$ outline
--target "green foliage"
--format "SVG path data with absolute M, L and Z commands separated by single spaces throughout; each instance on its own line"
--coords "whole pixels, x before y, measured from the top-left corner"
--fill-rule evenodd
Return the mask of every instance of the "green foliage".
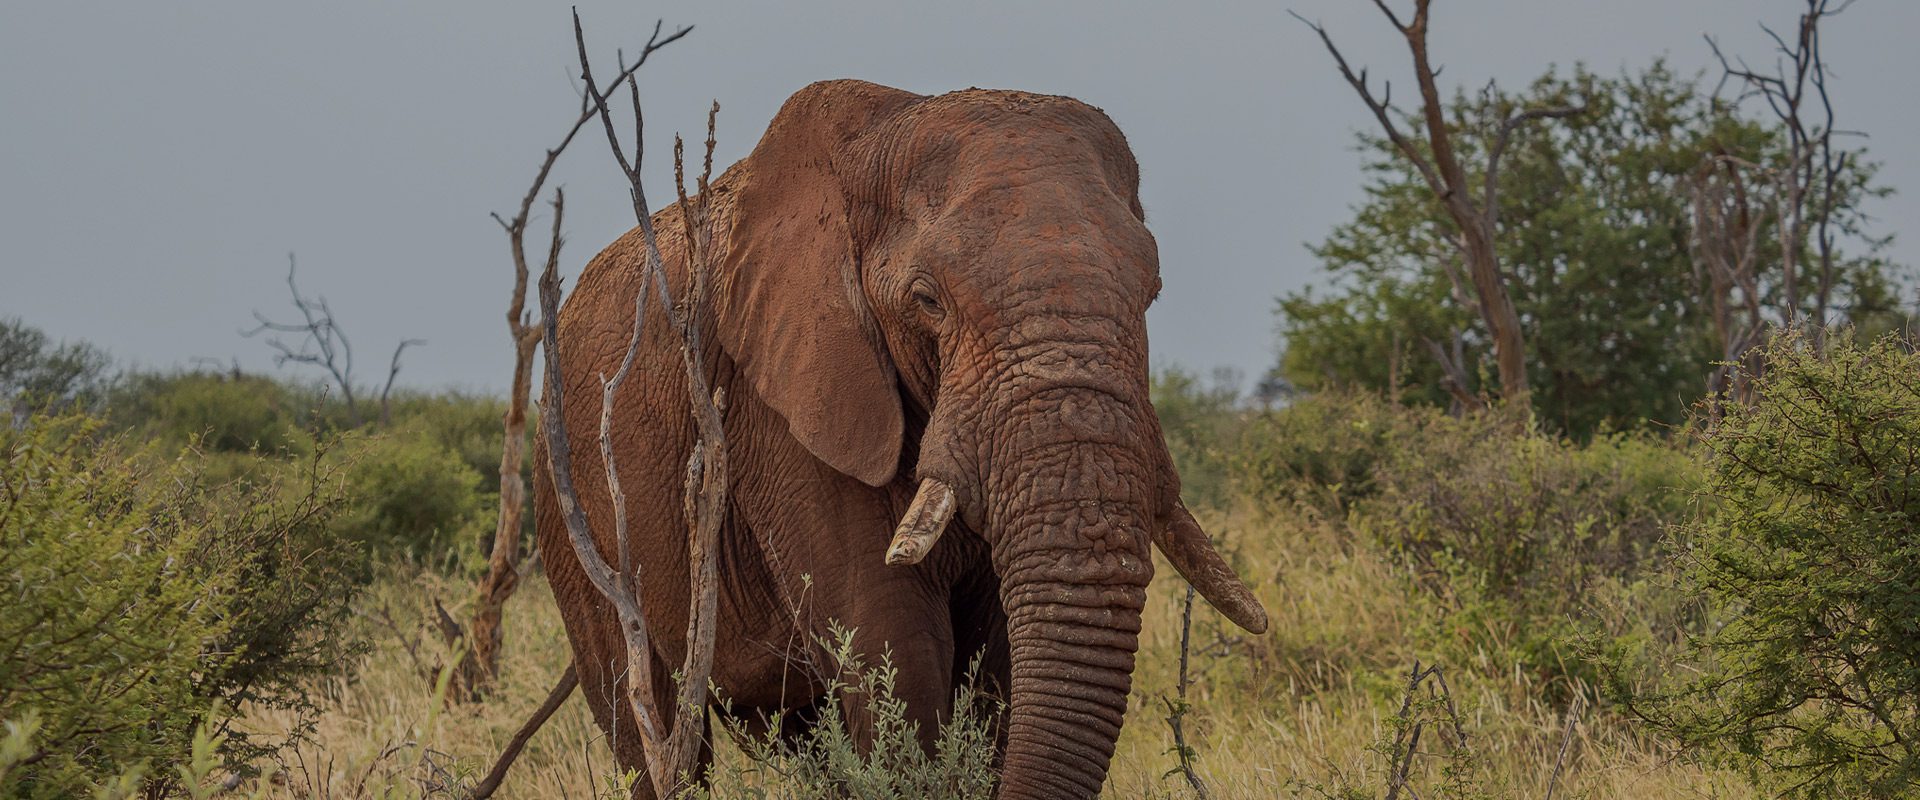
M 343 440 L 327 454 L 346 481 L 346 496 L 332 526 L 336 535 L 384 554 L 399 554 L 440 564 L 471 562 L 478 542 L 491 542 L 492 513 L 497 504 L 502 403 L 494 399 L 453 394 L 403 394 L 393 398 L 391 423 L 379 429 L 351 432 L 344 404 L 329 398 L 323 389 L 254 374 L 203 372 L 143 373 L 126 376 L 108 404 L 112 424 L 141 439 L 173 447 L 193 446 L 204 455 L 207 473 L 232 479 L 288 472 L 290 466 L 314 455 L 325 441 Z
M 1230 463 L 1223 449 L 1236 440 L 1248 417 L 1241 409 L 1237 375 L 1229 370 L 1215 372 L 1211 385 L 1203 385 L 1196 376 L 1177 368 L 1154 373 L 1151 386 L 1152 402 L 1182 485 L 1184 499 L 1190 506 L 1223 507 L 1230 497 Z
M 1765 164 L 1779 159 L 1779 131 L 1733 115 L 1690 81 L 1657 64 L 1641 73 L 1607 79 L 1578 68 L 1569 77 L 1548 73 L 1522 93 L 1458 94 L 1447 112 L 1469 172 L 1476 170 L 1502 122 L 1517 109 L 1585 104 L 1582 115 L 1518 127 L 1501 164 L 1497 250 L 1525 336 L 1536 413 L 1545 425 L 1578 436 L 1639 426 L 1646 420 L 1682 423 L 1722 350 L 1711 322 L 1712 300 L 1689 252 L 1690 211 L 1686 181 L 1709 154 L 1722 153 Z M 1433 348 L 1451 349 L 1458 335 L 1469 380 L 1484 387 L 1491 360 L 1483 323 L 1461 300 L 1473 297 L 1451 240 L 1453 225 L 1419 173 L 1380 136 L 1361 136 L 1371 182 L 1353 217 L 1313 250 L 1331 277 L 1326 291 L 1286 295 L 1278 306 L 1286 349 L 1277 370 L 1301 389 L 1363 388 L 1408 402 L 1443 406 L 1449 403 Z M 1895 324 L 1898 274 L 1875 253 L 1885 243 L 1862 235 L 1861 201 L 1876 194 L 1873 162 L 1855 158 L 1836 184 L 1834 210 L 1847 244 L 1860 251 L 1837 261 L 1835 307 L 1852 309 L 1854 323 L 1882 328 Z M 1758 273 L 1768 293 L 1780 282 L 1778 249 L 1762 247 Z M 1409 134 L 1420 139 L 1420 120 L 1408 119 Z
M 867 666 L 853 651 L 853 631 L 833 626 L 833 640 L 822 642 L 837 672 L 828 680 L 830 697 L 846 691 L 862 696 L 870 723 L 871 745 L 865 752 L 857 745 L 853 730 L 838 703 L 824 702 L 808 733 L 794 743 L 780 739 L 780 719 L 772 719 L 767 735 L 755 735 L 741 728 L 733 733 L 753 763 L 733 766 L 713 782 L 713 797 L 794 800 L 988 800 L 993 797 L 996 774 L 994 721 L 999 708 L 968 685 L 955 694 L 953 717 L 937 733 L 930 752 L 921 745 L 918 724 L 907 719 L 905 703 L 894 694 L 898 671 L 885 657 L 879 665 Z
M 1706 440 L 1713 456 L 1704 498 L 1718 510 L 1685 528 L 1681 586 L 1706 598 L 1717 623 L 1689 643 L 1679 669 L 1660 667 L 1644 677 L 1652 688 L 1617 687 L 1663 728 L 1716 763 L 1739 767 L 1779 794 L 1796 797 L 1920 797 L 1920 619 L 1920 469 L 1920 358 L 1895 338 L 1884 338 L 1864 348 L 1842 338 L 1831 343 L 1824 359 L 1801 338 L 1788 336 L 1772 343 L 1753 406 L 1732 409 Z
M 1431 407 L 1399 407 L 1369 393 L 1333 391 L 1302 396 L 1284 408 L 1260 414 L 1249 423 L 1243 440 L 1233 447 L 1235 470 L 1243 492 L 1255 501 L 1271 505 L 1303 505 L 1335 517 L 1344 517 L 1352 502 L 1375 495 L 1376 470 L 1406 438 L 1441 414 Z
M 84 342 L 50 343 L 45 333 L 15 318 L 0 318 L 0 400 L 16 408 L 16 413 L 74 403 L 89 404 L 100 399 L 111 382 L 109 357 L 99 348 Z
M 484 480 L 461 455 L 426 432 L 395 431 L 353 438 L 346 448 L 348 499 L 333 528 L 340 537 L 360 543 L 377 552 L 408 555 L 449 566 L 469 562 L 482 535 L 490 533 L 497 500 L 483 490 Z
M 338 670 L 354 647 L 343 633 L 353 589 L 364 579 L 364 560 L 355 548 L 336 543 L 326 527 L 338 501 L 339 482 L 316 460 L 298 474 L 256 482 L 207 483 L 192 452 L 173 462 L 129 455 L 121 440 L 99 437 L 96 420 L 72 416 L 30 419 L 23 427 L 0 429 L 0 602 L 0 707 L 9 724 L 8 753 L 17 733 L 33 753 L 7 767 L 0 793 L 26 797 L 68 797 L 96 790 L 111 792 L 131 774 L 145 774 L 150 787 L 168 785 L 179 775 L 171 766 L 190 756 L 195 727 L 211 723 L 224 757 L 237 764 L 283 744 L 228 727 L 232 715 L 208 710 L 253 707 L 309 710 L 305 681 Z
M 1406 560 L 1419 583 L 1444 599 L 1448 609 L 1436 639 L 1454 664 L 1482 650 L 1496 650 L 1546 677 L 1570 677 L 1592 683 L 1600 675 L 1575 642 L 1588 633 L 1619 635 L 1648 628 L 1688 624 L 1683 609 L 1645 579 L 1659 571 L 1667 527 L 1688 519 L 1690 491 L 1700 484 L 1699 468 L 1691 453 L 1648 435 L 1604 434 L 1582 444 L 1490 413 L 1457 418 L 1430 414 L 1404 438 L 1375 472 L 1375 494 L 1357 505 L 1348 524 L 1359 534 L 1369 536 Z M 1625 602 L 1626 612 L 1603 618 L 1599 613 L 1604 600 Z
M 1429 406 L 1397 407 L 1371 394 L 1307 395 L 1285 408 L 1258 414 L 1232 449 L 1240 491 L 1267 508 L 1297 508 L 1336 522 L 1352 539 L 1383 548 L 1442 609 L 1422 638 L 1447 663 L 1462 663 L 1494 651 L 1547 677 L 1599 678 L 1577 641 L 1597 631 L 1613 637 L 1691 623 L 1687 608 L 1650 577 L 1660 571 L 1666 527 L 1688 518 L 1690 493 L 1703 480 L 1694 453 L 1650 434 L 1601 434 L 1582 442 L 1497 411 L 1454 417 Z
M 325 399 L 319 392 L 306 390 L 265 376 L 204 372 L 138 373 L 127 376 L 113 397 L 108 410 L 114 426 L 134 433 L 143 439 L 181 446 L 191 443 L 212 453 L 278 452 L 284 450 L 310 451 L 313 438 L 308 431 L 334 427 L 327 424 Z

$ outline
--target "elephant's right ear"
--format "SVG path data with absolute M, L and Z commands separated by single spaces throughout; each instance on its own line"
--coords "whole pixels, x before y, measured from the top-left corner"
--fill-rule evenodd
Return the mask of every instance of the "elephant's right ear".
M 894 369 L 865 303 L 856 267 L 846 188 L 834 167 L 836 153 L 890 112 L 919 96 L 859 81 L 834 81 L 810 85 L 787 100 L 746 162 L 751 167 L 738 191 L 727 253 L 720 270 L 714 308 L 719 338 L 760 397 L 786 420 L 794 438 L 827 464 L 872 486 L 884 485 L 895 477 L 903 435 L 903 417 Z

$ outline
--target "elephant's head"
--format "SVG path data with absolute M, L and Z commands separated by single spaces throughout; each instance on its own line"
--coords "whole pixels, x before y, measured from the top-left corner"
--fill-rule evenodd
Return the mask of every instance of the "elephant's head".
M 1145 312 L 1160 288 L 1156 247 L 1137 197 L 1138 168 L 1121 133 L 1101 111 L 1068 98 L 973 89 L 930 98 L 852 80 L 811 85 L 785 104 L 739 175 L 735 227 L 715 295 L 719 336 L 760 395 L 787 420 L 794 436 L 824 462 L 870 485 L 885 486 L 904 475 L 919 487 L 891 560 L 913 560 L 954 514 L 990 544 L 1008 620 L 1013 684 L 1002 796 L 1091 797 L 1101 786 L 1123 717 L 1154 544 L 1213 605 L 1250 632 L 1265 630 L 1266 612 L 1226 566 L 1179 499 L 1179 483 L 1149 399 Z

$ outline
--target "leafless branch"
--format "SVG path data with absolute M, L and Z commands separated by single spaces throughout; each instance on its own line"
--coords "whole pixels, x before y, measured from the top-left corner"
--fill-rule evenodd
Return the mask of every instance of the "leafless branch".
M 1574 727 L 1579 717 L 1583 703 L 1583 698 L 1576 696 L 1567 710 L 1563 731 L 1555 762 L 1543 800 L 1553 800 L 1558 783 L 1573 736 Z
M 1482 206 L 1491 226 L 1497 229 L 1499 215 L 1498 195 L 1500 162 L 1515 130 L 1529 122 L 1546 119 L 1561 119 L 1580 115 L 1586 112 L 1587 106 L 1582 104 L 1577 106 L 1548 107 L 1528 109 L 1509 116 L 1502 122 L 1494 142 L 1489 149 L 1482 190 Z
M 596 547 L 573 486 L 561 394 L 559 352 L 556 347 L 559 280 L 552 266 L 540 279 L 544 346 L 547 352 L 548 407 L 541 416 L 555 487 L 575 552 L 593 584 L 613 604 L 627 648 L 627 701 L 636 721 L 653 788 L 662 796 L 673 796 L 694 770 L 704 736 L 707 683 L 711 673 L 717 605 L 717 535 L 724 517 L 727 477 L 723 425 L 724 393 L 710 388 L 699 332 L 708 268 L 704 258 L 708 236 L 695 225 L 686 226 L 691 290 L 686 314 L 672 300 L 640 173 L 644 124 L 634 72 L 654 51 L 686 34 L 687 28 L 661 39 L 659 25 L 632 67 L 622 67 L 622 77 L 603 89 L 593 76 L 583 28 L 575 12 L 574 29 L 586 107 L 600 119 L 616 162 L 628 180 L 634 213 L 647 251 L 635 295 L 634 326 L 621 365 L 612 377 L 601 376 L 600 448 L 613 509 L 618 569 L 608 565 Z M 617 392 L 631 370 L 642 341 L 651 291 L 678 336 L 691 407 L 699 437 L 689 462 L 685 488 L 689 557 L 693 564 L 687 652 L 677 677 L 680 683 L 673 708 L 663 710 L 654 696 L 649 625 L 638 600 L 643 569 L 632 561 L 612 436 L 613 412 Z M 620 140 L 608 99 L 625 80 L 634 106 L 635 148 L 630 161 Z M 708 200 L 704 194 L 681 208 L 689 221 L 705 224 Z
M 1792 42 L 1768 25 L 1759 26 L 1774 46 L 1778 57 L 1772 73 L 1763 72 L 1736 58 L 1730 60 L 1713 37 L 1705 37 L 1710 50 L 1723 70 L 1718 92 L 1732 82 L 1742 87 L 1734 103 L 1759 96 L 1782 126 L 1787 138 L 1784 164 L 1770 170 L 1779 188 L 1779 246 L 1781 253 L 1781 315 L 1785 325 L 1799 325 L 1802 309 L 1801 262 L 1810 235 L 1818 259 L 1811 319 L 1817 346 L 1824 346 L 1825 328 L 1835 280 L 1833 216 L 1850 154 L 1834 148 L 1835 113 L 1827 83 L 1828 72 L 1821 46 L 1820 23 L 1847 10 L 1852 0 L 1805 0 L 1805 11 L 1799 16 Z
M 1199 800 L 1208 800 L 1211 796 L 1206 784 L 1197 773 L 1194 763 L 1195 750 L 1187 743 L 1183 721 L 1192 708 L 1186 699 L 1190 684 L 1189 671 L 1190 639 L 1193 604 L 1196 590 L 1190 585 L 1186 589 L 1182 613 L 1178 679 L 1176 687 L 1176 699 L 1163 699 L 1168 711 L 1166 720 L 1174 740 L 1174 752 L 1178 760 L 1176 771 L 1180 772 Z
M 287 280 L 292 303 L 301 316 L 301 323 L 276 322 L 257 310 L 252 312 L 256 326 L 240 332 L 242 336 L 250 338 L 263 334 L 285 333 L 300 334 L 297 346 L 278 336 L 269 335 L 264 342 L 276 352 L 275 361 L 277 366 L 293 363 L 310 365 L 322 369 L 340 390 L 352 425 L 358 427 L 361 421 L 352 379 L 353 357 L 351 342 L 337 322 L 324 296 L 310 297 L 301 293 L 297 284 L 297 259 L 289 252 Z M 401 342 L 393 357 L 386 386 L 382 393 L 382 423 L 386 421 L 386 397 L 399 370 L 399 353 L 410 345 L 424 344 L 423 340 L 409 339 Z
M 542 704 L 514 735 L 484 779 L 464 796 L 465 800 L 484 800 L 491 797 L 503 781 L 508 770 L 531 738 L 572 694 L 578 684 L 577 669 L 570 663 L 561 677 Z
M 393 384 L 400 370 L 400 356 L 407 347 L 427 344 L 425 339 L 404 339 L 398 343 L 390 361 L 389 374 L 381 392 L 380 399 L 381 425 L 385 426 L 390 424 L 391 420 L 389 398 Z
M 1355 73 L 1324 27 L 1290 10 L 1288 13 L 1306 25 L 1317 34 L 1334 60 L 1342 76 L 1361 98 L 1396 149 L 1413 164 L 1436 194 L 1445 195 L 1448 190 L 1433 166 L 1414 144 L 1400 131 L 1393 118 L 1394 114 L 1391 104 L 1391 82 L 1383 84 L 1383 94 L 1377 99 L 1371 91 L 1365 68 Z M 1374 1 L 1402 33 L 1407 30 L 1381 0 Z
M 615 607 L 628 648 L 627 698 L 648 739 L 660 740 L 662 731 L 647 701 L 651 691 L 651 653 L 625 537 L 624 504 L 618 504 L 621 569 L 617 574 L 600 558 L 571 482 L 570 455 L 562 415 L 559 355 L 555 346 L 559 293 L 558 261 L 563 244 L 564 190 L 555 189 L 551 203 L 554 217 L 539 283 L 540 322 L 534 323 L 524 309 L 530 266 L 525 238 L 533 207 L 560 156 L 588 123 L 597 118 L 607 121 L 605 97 L 592 83 L 585 56 L 584 38 L 576 11 L 572 16 L 587 88 L 581 94 L 579 112 L 557 145 L 547 150 L 513 218 L 491 215 L 508 235 L 515 282 L 506 316 L 516 355 L 513 389 L 504 425 L 506 442 L 501 461 L 501 511 L 495 532 L 488 573 L 479 586 L 480 601 L 474 624 L 477 656 L 472 662 L 473 681 L 491 682 L 500 645 L 501 610 L 516 586 L 520 520 L 524 509 L 525 488 L 519 473 L 531 377 L 531 359 L 535 346 L 544 347 L 548 360 L 548 407 L 542 415 L 542 434 L 549 447 L 549 462 L 570 540 L 592 583 Z M 529 721 L 483 785 L 491 793 L 518 750 L 572 688 L 578 674 L 571 665 L 542 711 Z M 611 86 L 626 82 L 637 87 L 635 75 L 652 53 L 688 34 L 690 25 L 662 38 L 658 21 L 646 46 L 631 65 L 622 62 Z M 635 344 L 644 325 L 645 291 L 636 306 Z M 619 494 L 614 459 L 605 458 L 610 486 Z M 623 163 L 622 169 L 637 186 L 638 170 Z M 614 389 L 634 358 L 631 346 Z M 650 772 L 659 775 L 653 752 L 648 753 Z

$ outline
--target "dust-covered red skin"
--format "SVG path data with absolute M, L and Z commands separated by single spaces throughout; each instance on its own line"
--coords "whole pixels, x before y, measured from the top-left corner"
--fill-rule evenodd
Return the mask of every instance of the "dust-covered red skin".
M 857 697 L 824 697 L 832 667 L 819 646 L 832 621 L 855 630 L 855 647 L 871 665 L 885 652 L 899 670 L 899 695 L 925 736 L 944 718 L 969 660 L 984 652 L 985 680 L 1006 701 L 1001 797 L 1077 798 L 1099 792 L 1124 714 L 1154 541 L 1201 566 L 1184 571 L 1237 620 L 1258 631 L 1266 622 L 1178 504 L 1178 484 L 1149 399 L 1144 312 L 1160 288 L 1156 247 L 1137 197 L 1139 170 L 1118 128 L 1098 109 L 1068 98 L 975 88 L 929 98 L 856 80 L 811 84 L 786 102 L 753 152 L 718 178 L 710 191 L 716 225 L 711 307 L 705 315 L 706 362 L 729 399 L 725 422 L 732 479 L 729 517 L 721 535 L 718 645 L 712 680 L 733 714 L 752 725 L 780 710 L 796 736 L 818 702 L 843 702 L 859 728 L 864 712 Z M 674 334 L 657 313 L 648 320 L 635 373 L 616 396 L 614 439 L 661 682 L 684 656 L 688 572 L 680 486 L 694 436 Z M 644 246 L 636 228 L 589 263 L 559 318 L 559 344 L 577 487 L 609 563 L 615 562 L 598 444 L 599 376 L 615 371 L 628 341 Z M 613 613 L 580 571 L 542 468 L 534 487 L 538 536 L 587 696 L 623 767 L 644 769 L 637 733 L 621 701 L 624 649 Z M 953 487 L 958 516 L 925 560 L 914 566 L 885 566 L 890 534 L 924 476 Z M 670 206 L 654 216 L 675 297 L 686 296 L 687 270 L 681 210 Z

